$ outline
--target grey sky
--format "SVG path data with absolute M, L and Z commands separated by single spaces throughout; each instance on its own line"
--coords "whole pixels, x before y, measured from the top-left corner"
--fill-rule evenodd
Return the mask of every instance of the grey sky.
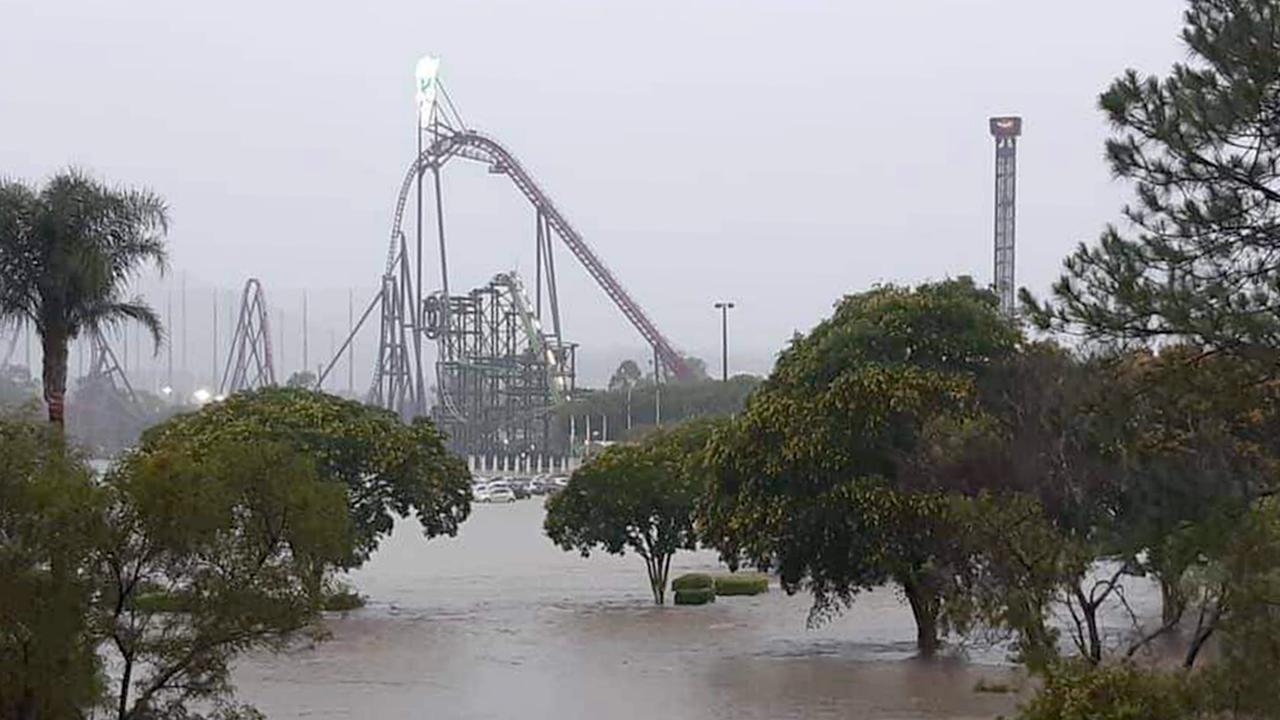
M 1020 150 L 1018 283 L 1042 291 L 1076 242 L 1093 240 L 1129 195 L 1110 179 L 1100 151 L 1107 129 L 1095 107 L 1097 94 L 1126 66 L 1159 73 L 1185 54 L 1179 42 L 1181 0 L 965 0 L 921 2 L 711 1 L 609 2 L 212 2 L 0 0 L 0 173 L 37 180 L 72 162 L 113 180 L 152 186 L 172 204 L 174 275 L 197 287 L 236 287 L 250 274 L 260 277 L 294 329 L 301 287 L 314 288 L 312 363 L 328 350 L 330 330 L 345 327 L 347 287 L 366 299 L 381 273 L 394 195 L 413 150 L 413 64 L 425 52 L 444 58 L 443 78 L 468 123 L 496 135 L 518 155 L 676 345 L 710 360 L 718 357 L 717 298 L 737 300 L 732 325 L 736 365 L 761 373 L 792 331 L 810 328 L 840 295 L 883 281 L 911 282 L 964 273 L 991 280 L 992 149 L 985 118 L 1015 112 L 1026 118 Z M 452 167 L 445 186 L 454 288 L 469 288 L 508 268 L 533 268 L 532 216 L 511 186 L 476 167 Z M 568 336 L 580 342 L 590 381 L 642 342 L 576 267 L 560 283 Z M 207 329 L 192 323 L 191 355 L 209 358 Z M 165 290 L 152 287 L 151 298 L 163 308 Z M 288 347 L 286 364 L 297 365 L 298 348 Z

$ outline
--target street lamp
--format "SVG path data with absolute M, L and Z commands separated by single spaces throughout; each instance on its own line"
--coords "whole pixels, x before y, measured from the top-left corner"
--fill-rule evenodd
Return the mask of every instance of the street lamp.
M 722 378 L 726 383 L 728 379 L 727 354 L 727 311 L 735 307 L 735 303 L 722 301 L 714 304 L 715 308 L 721 311 L 722 319 Z

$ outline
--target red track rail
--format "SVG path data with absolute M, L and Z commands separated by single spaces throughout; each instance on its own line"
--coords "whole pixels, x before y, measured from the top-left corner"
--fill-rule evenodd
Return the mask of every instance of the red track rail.
M 442 135 L 426 149 L 419 161 L 424 166 L 441 165 L 454 155 L 486 163 L 510 177 L 518 189 L 544 217 L 548 224 L 641 335 L 655 350 L 662 365 L 679 380 L 693 379 L 691 369 L 636 301 L 628 293 L 612 272 L 553 203 L 549 196 L 511 153 L 494 139 L 472 130 L 464 130 Z M 417 172 L 416 167 L 411 169 L 410 178 Z M 397 215 L 403 206 L 403 193 Z M 393 232 L 393 241 L 398 232 L 398 227 Z

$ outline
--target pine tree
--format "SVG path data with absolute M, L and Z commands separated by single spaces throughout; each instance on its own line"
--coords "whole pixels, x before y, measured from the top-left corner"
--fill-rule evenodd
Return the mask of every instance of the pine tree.
M 1065 262 L 1065 271 L 1044 305 L 1023 290 L 1023 301 L 1040 327 L 1076 332 L 1091 340 L 1151 342 L 1167 338 L 1190 339 L 1214 348 L 1266 355 L 1280 349 L 1280 3 L 1275 0 L 1189 0 L 1182 37 L 1191 55 L 1186 63 L 1175 64 L 1167 78 L 1145 77 L 1130 69 L 1100 97 L 1100 105 L 1116 132 L 1106 145 L 1106 155 L 1116 177 L 1133 182 L 1137 198 L 1123 210 L 1126 228 L 1108 227 L 1095 246 L 1081 245 Z

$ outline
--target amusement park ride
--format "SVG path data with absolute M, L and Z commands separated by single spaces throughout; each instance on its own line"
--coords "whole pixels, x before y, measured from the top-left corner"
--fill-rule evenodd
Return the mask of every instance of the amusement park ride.
M 417 153 L 401 182 L 392 223 L 386 262 L 379 289 L 349 336 L 316 382 L 321 388 L 351 342 L 376 309 L 379 316 L 379 345 L 368 402 L 392 410 L 406 419 L 429 414 L 449 437 L 453 451 L 468 455 L 546 454 L 564 450 L 551 448 L 550 414 L 574 393 L 576 346 L 565 339 L 556 282 L 555 240 L 562 242 L 653 350 L 658 374 L 686 380 L 691 374 L 686 362 L 518 159 L 497 140 L 465 125 L 439 78 L 439 61 L 425 57 L 417 67 L 418 93 Z M 516 272 L 499 273 L 486 285 L 461 294 L 450 291 L 441 172 L 452 160 L 482 163 L 492 175 L 506 177 L 533 210 L 536 257 L 532 296 Z M 424 239 L 434 233 L 439 255 L 439 290 L 426 293 Z M 430 341 L 436 344 L 433 390 L 429 391 L 424 345 Z M 433 222 L 424 222 L 424 184 L 432 191 Z M 405 214 L 412 199 L 411 236 L 405 232 Z
M 552 411 L 574 397 L 577 346 L 565 338 L 556 278 L 556 246 L 562 243 L 652 349 L 657 380 L 691 378 L 691 368 L 526 168 L 502 143 L 464 123 L 439 78 L 439 60 L 424 57 L 417 66 L 417 151 L 399 187 L 379 289 L 314 384 L 321 390 L 344 355 L 372 316 L 377 312 L 378 351 L 366 402 L 391 410 L 406 420 L 428 416 L 447 434 L 452 451 L 472 458 L 561 457 L 568 452 L 564 438 L 552 432 Z M 464 292 L 450 291 L 442 170 L 454 160 L 484 164 L 491 175 L 506 178 L 532 209 L 536 262 L 531 290 L 515 271 L 497 273 L 486 285 Z M 266 301 L 260 282 L 251 278 L 243 289 L 239 317 L 217 396 L 276 384 Z M 1016 139 L 1022 129 L 1020 117 L 992 118 L 991 131 L 996 139 L 996 185 L 995 284 L 1006 312 L 1012 313 Z M 94 335 L 92 368 L 79 391 L 127 401 L 134 393 L 104 338 Z M 439 264 L 438 290 L 427 292 L 424 265 L 436 250 Z M 435 343 L 434 373 L 429 372 L 426 344 Z M 424 207 L 425 186 L 430 186 L 430 202 Z M 435 251 L 423 246 L 434 234 Z M 404 217 L 413 203 L 409 224 Z

